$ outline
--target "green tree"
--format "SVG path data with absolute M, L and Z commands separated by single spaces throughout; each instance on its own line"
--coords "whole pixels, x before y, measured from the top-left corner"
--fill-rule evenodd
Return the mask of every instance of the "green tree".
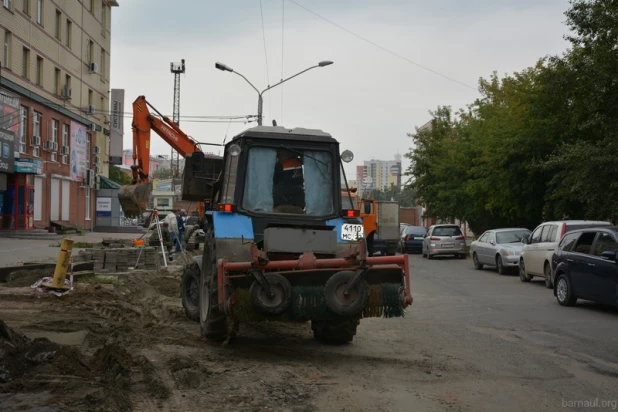
M 155 179 L 170 179 L 172 176 L 172 170 L 168 168 L 160 168 L 155 171 L 151 173 L 152 178 Z
M 121 170 L 118 166 L 111 164 L 110 163 L 109 170 L 109 179 L 121 185 L 127 185 L 131 183 L 132 178 L 126 173 Z

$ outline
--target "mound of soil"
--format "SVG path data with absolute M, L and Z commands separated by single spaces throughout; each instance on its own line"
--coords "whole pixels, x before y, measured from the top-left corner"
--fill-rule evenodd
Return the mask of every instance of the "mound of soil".
M 24 269 L 11 273 L 6 279 L 7 286 L 12 287 L 26 287 L 30 286 L 40 279 L 44 277 L 53 276 L 53 270 L 31 269 Z
M 88 379 L 92 374 L 90 369 L 76 349 L 71 347 L 63 347 L 44 338 L 31 340 L 8 327 L 4 322 L 0 320 L 0 384 L 8 384 L 0 389 L 0 393 L 10 391 L 14 385 L 23 390 L 28 390 L 27 384 L 19 379 L 35 373 L 39 375 L 69 375 Z M 16 385 L 9 384 L 14 382 Z

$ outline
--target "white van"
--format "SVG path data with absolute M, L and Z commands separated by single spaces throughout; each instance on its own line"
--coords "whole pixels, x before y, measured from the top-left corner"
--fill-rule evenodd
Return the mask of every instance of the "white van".
M 521 282 L 529 282 L 534 276 L 543 277 L 547 288 L 553 288 L 551 276 L 551 266 L 552 256 L 556 247 L 564 234 L 573 230 L 582 229 L 598 226 L 611 226 L 611 222 L 599 221 L 577 220 L 567 220 L 563 221 L 554 221 L 542 223 L 532 232 L 528 238 L 522 238 L 524 244 L 520 258 L 519 265 L 519 274 Z

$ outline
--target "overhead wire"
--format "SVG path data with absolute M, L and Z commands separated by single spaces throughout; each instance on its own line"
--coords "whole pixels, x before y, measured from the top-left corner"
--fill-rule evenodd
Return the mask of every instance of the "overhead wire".
M 265 33 L 264 18 L 263 11 L 262 0 L 259 0 L 260 6 L 261 19 L 263 36 L 263 43 L 265 58 L 265 59 L 267 82 L 268 87 L 270 87 L 269 72 L 267 53 L 266 40 Z M 269 99 L 269 115 L 273 116 L 272 115 L 272 108 L 271 99 Z M 270 92 L 269 90 L 269 94 L 270 96 Z
M 420 68 L 463 86 L 477 91 L 477 88 L 443 74 L 435 70 L 420 64 L 406 57 L 399 54 L 376 43 L 356 33 L 321 15 L 300 4 L 295 0 L 288 0 L 297 6 L 334 26 L 339 28 L 356 37 L 388 53 Z

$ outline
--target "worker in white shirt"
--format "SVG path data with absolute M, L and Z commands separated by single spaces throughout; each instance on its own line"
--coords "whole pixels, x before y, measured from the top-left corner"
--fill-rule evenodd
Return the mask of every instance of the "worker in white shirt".
M 173 259 L 173 255 L 174 247 L 176 244 L 176 238 L 178 231 L 178 227 L 177 220 L 176 216 L 172 210 L 168 213 L 164 219 L 164 223 L 167 223 L 169 232 L 170 240 L 173 246 L 172 247 L 169 254 L 170 261 L 174 260 Z

